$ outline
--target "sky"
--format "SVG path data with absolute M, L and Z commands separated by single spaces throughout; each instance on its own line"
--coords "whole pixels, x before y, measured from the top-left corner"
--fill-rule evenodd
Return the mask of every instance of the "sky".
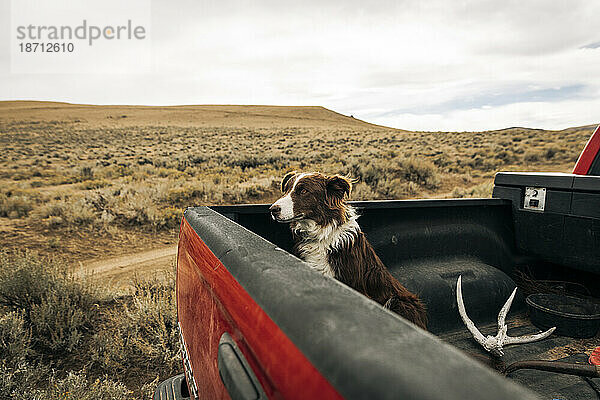
M 114 42 L 100 43 L 95 48 L 112 52 L 113 58 L 85 53 L 86 59 L 73 59 L 74 73 L 44 73 L 44 63 L 37 63 L 38 73 L 23 73 L 13 65 L 15 29 L 10 0 L 0 0 L 0 100 L 34 99 L 93 104 L 133 104 L 150 105 L 221 104 L 318 105 L 377 124 L 412 130 L 439 131 L 472 131 L 498 129 L 516 126 L 555 129 L 600 123 L 600 1 L 525 1 L 446 1 L 377 1 L 338 0 L 275 1 L 139 0 L 137 7 L 149 12 L 148 35 L 141 57 Z M 74 21 L 82 18 L 81 9 L 63 12 Z M 94 21 L 93 7 L 107 3 L 90 0 L 88 20 Z M 77 72 L 77 65 L 94 65 L 99 59 L 96 70 Z M 110 61 L 125 68 L 116 72 L 107 65 Z M 113 18 L 125 18 L 122 9 Z M 134 21 L 140 10 L 130 11 Z

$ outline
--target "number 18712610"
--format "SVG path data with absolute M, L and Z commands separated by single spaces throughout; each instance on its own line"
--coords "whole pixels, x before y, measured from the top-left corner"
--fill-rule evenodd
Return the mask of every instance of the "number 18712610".
M 20 42 L 19 45 L 20 52 L 25 53 L 34 53 L 38 52 L 43 53 L 70 53 L 74 51 L 74 44 L 71 42 L 67 43 L 39 42 Z

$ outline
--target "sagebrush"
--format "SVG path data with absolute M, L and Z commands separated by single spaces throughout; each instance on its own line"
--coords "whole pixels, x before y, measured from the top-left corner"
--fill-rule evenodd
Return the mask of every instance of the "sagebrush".
M 146 398 L 160 380 L 179 372 L 181 365 L 179 356 L 173 272 L 168 271 L 149 280 L 136 280 L 128 291 L 100 289 L 95 277 L 72 271 L 62 261 L 40 256 L 31 252 L 4 253 L 0 254 L 0 398 L 33 399 L 125 399 Z

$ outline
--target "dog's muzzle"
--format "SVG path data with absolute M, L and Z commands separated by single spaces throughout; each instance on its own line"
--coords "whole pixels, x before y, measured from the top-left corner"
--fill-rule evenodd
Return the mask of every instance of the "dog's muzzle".
M 273 204 L 269 209 L 270 213 L 273 220 L 280 223 L 288 223 L 294 221 L 299 220 L 303 218 L 303 214 L 298 215 L 288 219 L 282 219 L 281 216 L 281 207 L 278 205 Z

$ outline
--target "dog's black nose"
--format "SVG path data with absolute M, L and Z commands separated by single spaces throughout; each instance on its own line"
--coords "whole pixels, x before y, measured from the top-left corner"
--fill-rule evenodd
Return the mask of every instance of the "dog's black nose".
M 273 204 L 269 209 L 271 213 L 271 214 L 274 218 L 279 216 L 281 212 L 281 207 L 278 205 Z

